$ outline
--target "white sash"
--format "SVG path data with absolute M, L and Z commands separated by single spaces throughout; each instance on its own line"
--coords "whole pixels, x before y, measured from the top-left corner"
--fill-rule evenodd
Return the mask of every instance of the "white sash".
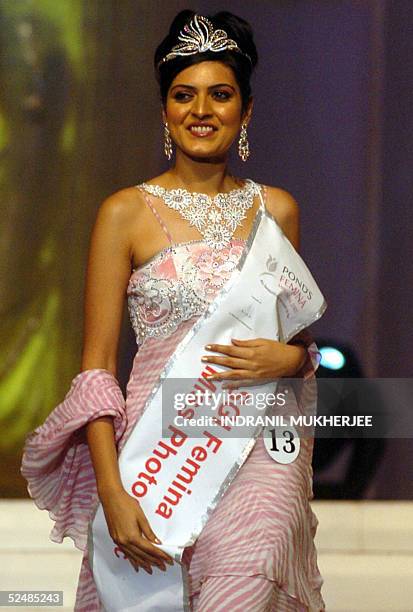
M 213 437 L 206 426 L 203 437 L 187 438 L 176 427 L 171 438 L 162 438 L 162 382 L 164 378 L 189 379 L 187 392 L 205 369 L 201 361 L 207 343 L 231 344 L 231 338 L 248 339 L 262 337 L 286 342 L 321 316 L 326 308 L 326 302 L 306 265 L 265 208 L 260 191 L 261 206 L 237 269 L 203 316 L 199 318 L 181 342 L 168 362 L 151 394 L 142 417 L 134 427 L 119 456 L 119 465 L 123 485 L 128 492 L 137 497 L 153 530 L 162 543 L 160 547 L 177 560 L 163 572 L 154 566 L 151 576 L 142 570 L 138 573 L 116 548 L 109 534 L 101 504 L 97 509 L 89 531 L 89 556 L 98 593 L 105 609 L 110 612 L 181 612 L 189 609 L 185 568 L 180 563 L 184 548 L 194 543 L 216 505 L 253 448 L 259 430 L 250 428 L 247 438 Z M 275 392 L 276 381 L 269 384 L 247 388 L 250 393 Z

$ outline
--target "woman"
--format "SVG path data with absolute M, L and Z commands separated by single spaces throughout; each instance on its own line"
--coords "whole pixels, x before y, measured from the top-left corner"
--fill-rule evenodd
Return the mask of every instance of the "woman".
M 318 523 L 310 508 L 312 439 L 303 440 L 298 458 L 288 465 L 277 464 L 266 451 L 261 435 L 252 450 L 225 494 L 217 483 L 220 500 L 202 530 L 198 529 L 182 555 L 161 543 L 152 522 L 144 512 L 144 496 L 157 479 L 142 471 L 132 487 L 126 486 L 127 476 L 119 467 L 138 431 L 138 448 L 147 440 L 141 429 L 159 388 L 159 375 L 170 368 L 177 348 L 202 334 L 197 322 L 210 316 L 213 303 L 223 308 L 222 298 L 241 267 L 264 222 L 269 232 L 279 231 L 283 249 L 299 248 L 299 211 L 293 196 L 281 189 L 235 178 L 228 172 L 228 151 L 239 134 L 238 153 L 245 162 L 249 154 L 247 130 L 252 114 L 250 78 L 258 58 L 249 24 L 226 11 L 207 18 L 186 10 L 178 14 L 155 54 L 155 67 L 160 86 L 165 137 L 165 153 L 170 160 L 175 145 L 175 161 L 165 173 L 137 186 L 114 193 L 100 207 L 91 240 L 86 287 L 84 344 L 81 370 L 64 401 L 27 440 L 22 471 L 29 482 L 29 492 L 41 508 L 47 508 L 56 522 L 51 538 L 58 542 L 68 534 L 84 552 L 75 610 L 138 610 L 184 609 L 171 603 L 180 578 L 173 574 L 179 560 L 186 569 L 192 610 L 313 611 L 324 610 L 313 538 Z M 209 365 L 209 380 L 234 388 L 286 377 L 311 377 L 317 365 L 316 348 L 301 320 L 294 328 L 301 331 L 287 342 L 251 334 L 247 340 L 224 341 L 208 336 L 201 360 Z M 125 291 L 139 348 L 134 360 L 125 402 L 116 380 L 118 342 Z M 139 604 L 119 603 L 127 589 L 148 591 Z M 168 448 L 171 457 L 186 438 L 176 429 Z M 287 296 L 278 317 L 288 319 L 293 298 Z M 325 302 L 307 317 L 309 323 L 323 314 Z M 164 503 L 156 511 L 168 519 L 173 510 Z M 111 560 L 103 547 L 104 537 L 114 546 Z M 160 572 L 172 577 L 164 592 Z M 267 258 L 267 276 L 274 279 L 272 263 Z M 183 497 L 175 491 L 174 506 Z M 183 372 L 190 376 L 190 359 Z M 108 568 L 115 559 L 113 574 Z M 175 529 L 186 521 L 178 519 Z M 252 331 L 260 328 L 258 319 Z

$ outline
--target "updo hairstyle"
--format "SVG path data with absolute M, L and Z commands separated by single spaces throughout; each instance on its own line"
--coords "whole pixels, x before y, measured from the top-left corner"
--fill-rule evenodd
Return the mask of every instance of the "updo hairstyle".
M 164 58 L 179 41 L 178 36 L 183 28 L 198 13 L 187 9 L 178 13 L 172 23 L 168 34 L 155 50 L 154 65 L 156 77 L 159 84 L 161 103 L 165 109 L 167 94 L 172 82 L 177 74 L 189 66 L 205 61 L 221 61 L 232 69 L 241 92 L 242 102 L 242 114 L 246 110 L 248 102 L 251 96 L 251 89 L 250 80 L 254 69 L 258 62 L 258 56 L 251 27 L 245 20 L 227 11 L 222 11 L 212 16 L 206 16 L 213 25 L 214 29 L 222 29 L 227 33 L 228 37 L 234 40 L 242 51 L 249 55 L 252 61 L 237 51 L 226 50 L 217 52 L 207 51 L 186 56 L 179 56 L 162 63 L 158 68 L 158 63 Z

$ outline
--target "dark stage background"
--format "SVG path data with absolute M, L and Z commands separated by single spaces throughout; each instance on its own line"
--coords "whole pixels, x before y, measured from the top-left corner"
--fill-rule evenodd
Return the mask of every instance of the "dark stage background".
M 353 347 L 368 377 L 409 377 L 413 376 L 411 317 L 413 308 L 411 238 L 413 231 L 412 201 L 413 83 L 413 4 L 411 0 L 261 1 L 58 0 L 0 0 L 0 176 L 1 186 L 0 363 L 1 490 L 4 497 L 27 495 L 18 471 L 24 434 L 38 425 L 64 396 L 80 366 L 83 285 L 89 236 L 99 203 L 112 192 L 150 178 L 167 168 L 162 147 L 162 125 L 156 84 L 152 70 L 153 51 L 178 10 L 189 7 L 205 14 L 227 9 L 251 21 L 261 59 L 253 83 L 255 106 L 249 133 L 252 155 L 245 165 L 233 155 L 233 173 L 289 190 L 300 204 L 302 219 L 302 253 L 329 303 L 325 316 L 311 328 L 315 336 L 330 338 Z M 413 458 L 412 441 L 389 440 L 363 497 L 381 499 L 413 499 L 413 479 L 408 477 Z M 125 310 L 120 380 L 125 385 L 136 348 Z

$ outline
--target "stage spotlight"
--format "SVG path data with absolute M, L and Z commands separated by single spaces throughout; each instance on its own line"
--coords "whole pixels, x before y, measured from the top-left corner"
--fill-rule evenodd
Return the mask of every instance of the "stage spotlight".
M 322 437 L 322 430 L 316 426 L 313 457 L 314 480 L 313 485 L 314 494 L 316 499 L 362 499 L 381 461 L 386 443 L 383 439 L 367 438 L 353 438 L 350 429 L 347 437 L 339 438 Z M 349 398 L 343 399 L 337 392 L 338 386 L 331 380 L 331 387 L 325 379 L 350 379 L 364 378 L 360 362 L 354 350 L 351 346 L 329 339 L 314 338 L 321 355 L 321 360 L 315 376 L 319 379 L 318 392 L 317 413 L 321 415 L 344 414 L 357 414 L 362 407 L 357 405 L 357 400 Z M 347 454 L 343 473 L 343 465 L 340 469 L 340 457 L 343 453 Z
M 347 344 L 335 340 L 331 338 L 316 338 L 315 341 L 321 354 L 321 359 L 317 373 L 317 378 L 363 378 L 364 376 L 360 362 L 353 347 Z
M 332 346 L 323 346 L 319 348 L 321 355 L 321 360 L 320 365 L 328 369 L 337 371 L 343 368 L 346 363 L 345 357 L 342 351 Z

